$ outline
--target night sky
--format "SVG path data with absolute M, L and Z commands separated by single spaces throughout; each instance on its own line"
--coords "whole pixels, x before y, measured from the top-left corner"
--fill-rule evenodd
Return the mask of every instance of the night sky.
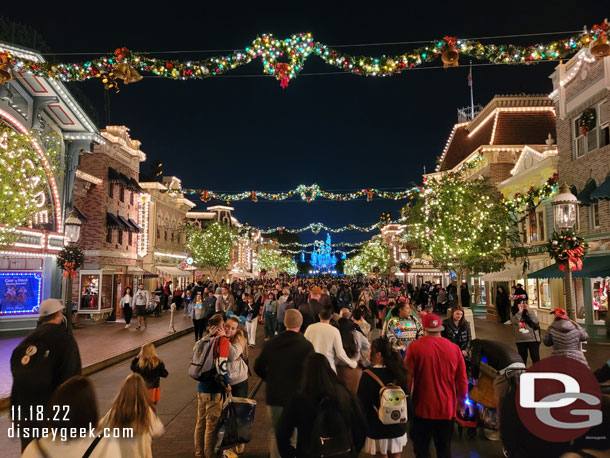
M 432 171 L 456 119 L 456 108 L 470 105 L 467 58 L 461 58 L 461 67 L 443 70 L 438 62 L 388 78 L 365 78 L 337 71 L 314 57 L 308 59 L 302 72 L 284 91 L 274 78 L 263 76 L 260 60 L 219 77 L 192 81 L 176 81 L 152 78 L 122 88 L 119 94 L 110 94 L 110 123 L 129 126 L 133 138 L 140 140 L 149 160 L 162 160 L 164 174 L 181 177 L 183 186 L 233 192 L 247 190 L 284 191 L 301 184 L 317 183 L 326 190 L 353 190 L 369 187 L 399 189 L 421 182 L 422 170 Z M 149 3 L 143 8 L 140 2 L 44 2 L 4 2 L 1 15 L 36 28 L 54 52 L 82 52 L 84 56 L 57 56 L 57 60 L 81 60 L 125 46 L 135 51 L 214 50 L 243 49 L 260 33 L 271 33 L 280 39 L 299 32 L 311 32 L 315 40 L 330 45 L 433 40 L 448 35 L 469 38 L 530 33 L 575 31 L 602 21 L 609 13 L 603 2 L 446 2 L 335 2 L 179 2 Z M 253 225 L 299 227 L 318 221 L 334 227 L 346 224 L 370 225 L 377 222 L 382 211 L 390 211 L 395 219 L 404 202 L 387 201 L 336 203 L 321 199 L 314 202 L 233 202 L 236 217 Z M 550 93 L 553 62 L 526 66 L 475 66 L 473 70 L 475 103 L 487 104 L 494 94 Z M 415 44 L 338 48 L 351 54 L 392 55 L 419 46 Z M 105 120 L 103 91 L 99 81 L 89 81 L 80 85 L 99 113 L 100 128 Z M 497 43 L 530 43 L 565 36 L 510 38 L 492 40 Z M 181 53 L 156 56 L 192 60 L 223 53 Z M 373 235 L 347 232 L 334 235 L 333 241 L 358 241 Z M 325 237 L 307 232 L 300 235 L 303 242 Z M 205 206 L 195 195 L 191 197 L 201 207 Z

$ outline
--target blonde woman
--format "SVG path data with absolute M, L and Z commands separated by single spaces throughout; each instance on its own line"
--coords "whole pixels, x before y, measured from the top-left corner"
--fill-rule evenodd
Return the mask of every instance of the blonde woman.
M 248 348 L 247 341 L 243 333 L 239 328 L 239 318 L 234 315 L 230 315 L 225 323 L 225 333 L 230 342 L 228 362 L 228 373 L 232 396 L 246 398 L 248 391 Z
M 124 381 L 112 407 L 100 422 L 100 428 L 132 428 L 133 433 L 130 437 L 124 434 L 119 440 L 119 444 L 122 458 L 152 458 L 151 438 L 161 436 L 165 430 L 161 421 L 157 416 L 152 405 L 144 379 L 138 374 L 132 373 Z
M 156 405 L 160 399 L 160 377 L 167 377 L 168 373 L 163 362 L 158 358 L 154 344 L 150 343 L 142 346 L 141 350 L 137 357 L 132 360 L 131 367 L 132 371 L 141 375 L 144 380 L 149 391 L 151 402 Z

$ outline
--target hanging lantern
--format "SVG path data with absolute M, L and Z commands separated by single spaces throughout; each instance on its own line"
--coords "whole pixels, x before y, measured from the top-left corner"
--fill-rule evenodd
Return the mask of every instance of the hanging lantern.
M 115 76 L 113 72 L 109 72 L 111 73 L 100 74 L 96 75 L 101 78 L 101 81 L 104 86 L 105 90 L 115 89 L 116 93 L 118 93 L 119 89 Z
M 116 78 L 122 79 L 125 85 L 126 84 L 138 82 L 144 78 L 137 72 L 137 70 L 130 65 L 126 63 L 120 63 L 113 72 Z
M 453 67 L 457 67 L 459 64 L 459 53 L 454 46 L 457 41 L 457 37 L 453 37 L 445 36 L 444 39 L 446 41 L 446 45 L 442 48 L 441 58 L 444 68 Z
M 9 57 L 10 57 L 8 53 L 0 53 L 0 84 L 4 84 L 11 80 L 12 76 Z
M 209 191 L 203 191 L 202 196 L 201 194 L 200 200 L 204 202 L 208 202 L 212 199 L 211 198 L 209 195 Z

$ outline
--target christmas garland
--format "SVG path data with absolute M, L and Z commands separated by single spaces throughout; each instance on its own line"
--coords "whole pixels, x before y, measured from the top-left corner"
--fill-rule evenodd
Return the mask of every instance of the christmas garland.
M 215 199 L 227 202 L 249 199 L 253 202 L 258 202 L 259 199 L 275 201 L 282 201 L 294 196 L 298 196 L 304 201 L 309 203 L 319 198 L 324 198 L 336 201 L 350 201 L 365 196 L 368 202 L 372 201 L 374 197 L 391 200 L 412 199 L 420 192 L 420 187 L 415 187 L 401 191 L 392 192 L 388 191 L 382 191 L 376 188 L 367 188 L 352 192 L 336 193 L 322 190 L 316 183 L 311 185 L 300 185 L 293 189 L 285 192 L 273 193 L 258 191 L 246 191 L 238 193 L 222 193 L 209 190 L 192 189 L 171 190 L 167 192 L 195 195 L 193 194 L 200 194 L 200 200 L 206 202 Z
M 117 48 L 113 54 L 84 62 L 51 64 L 47 62 L 36 62 L 5 53 L 0 54 L 0 62 L 4 70 L 2 83 L 10 78 L 10 70 L 18 72 L 28 72 L 36 76 L 58 79 L 62 81 L 83 81 L 98 77 L 107 89 L 118 89 L 117 79 L 127 84 L 139 81 L 143 77 L 137 72 L 146 72 L 161 77 L 178 80 L 201 79 L 220 75 L 258 59 L 262 61 L 264 74 L 276 77 L 283 88 L 300 73 L 309 55 L 317 56 L 328 64 L 347 72 L 364 76 L 391 76 L 435 60 L 441 56 L 444 66 L 457 66 L 460 55 L 495 64 L 519 64 L 562 59 L 591 44 L 600 43 L 607 38 L 608 30 L 601 25 L 593 26 L 591 33 L 586 30 L 576 35 L 551 42 L 524 46 L 508 44 L 504 45 L 486 44 L 472 40 L 463 40 L 448 36 L 399 55 L 374 57 L 368 56 L 352 56 L 315 41 L 309 33 L 300 33 L 284 39 L 279 39 L 270 34 L 259 35 L 248 47 L 223 56 L 217 56 L 195 61 L 184 61 L 153 58 L 146 54 L 133 52 L 125 48 Z M 596 57 L 603 57 L 598 46 Z
M 540 202 L 544 199 L 551 197 L 556 194 L 557 190 L 558 175 L 555 172 L 547 181 L 545 184 L 540 187 L 531 186 L 526 194 L 516 193 L 512 199 L 502 201 L 509 212 L 516 214 L 524 212 L 530 212 L 536 209 Z
M 579 126 L 583 135 L 586 136 L 589 131 L 595 129 L 597 122 L 597 114 L 595 108 L 589 108 L 584 110 L 579 119 Z
M 57 254 L 57 265 L 63 272 L 64 278 L 76 278 L 76 271 L 84 264 L 84 254 L 77 246 L 67 246 Z
M 554 232 L 547 246 L 547 249 L 550 255 L 555 261 L 561 271 L 565 271 L 566 265 L 572 271 L 578 271 L 582 269 L 582 259 L 586 254 L 588 247 L 588 242 L 581 236 L 572 230 L 559 232 Z
M 403 223 L 407 220 L 403 218 L 395 221 L 387 220 L 385 216 L 383 220 L 368 227 L 351 224 L 336 228 L 329 227 L 322 223 L 317 222 L 301 228 L 295 229 L 288 229 L 283 226 L 279 226 L 274 228 L 262 229 L 250 226 L 246 223 L 242 226 L 242 231 L 254 233 L 258 232 L 261 234 L 269 234 L 277 232 L 296 233 L 301 233 L 310 230 L 316 235 L 320 233 L 323 230 L 334 233 L 338 233 L 352 230 L 362 232 L 370 232 L 376 229 L 380 229 L 389 224 L 399 224 Z

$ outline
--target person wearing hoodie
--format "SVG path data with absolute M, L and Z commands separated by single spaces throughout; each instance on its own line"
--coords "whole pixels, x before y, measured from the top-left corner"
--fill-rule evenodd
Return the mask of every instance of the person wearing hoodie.
M 572 358 L 588 366 L 588 363 L 582 350 L 581 343 L 587 341 L 589 337 L 586 331 L 578 324 L 570 320 L 565 310 L 557 307 L 552 313 L 555 315 L 555 320 L 548 328 L 543 338 L 544 346 L 553 346 L 552 356 L 560 356 Z
M 539 320 L 535 313 L 529 309 L 529 305 L 526 298 L 521 298 L 517 304 L 517 312 L 512 316 L 511 321 L 513 326 L 516 344 L 519 353 L 523 360 L 524 364 L 527 364 L 528 351 L 533 363 L 538 362 L 540 358 L 539 353 L 540 341 L 541 343 Z

